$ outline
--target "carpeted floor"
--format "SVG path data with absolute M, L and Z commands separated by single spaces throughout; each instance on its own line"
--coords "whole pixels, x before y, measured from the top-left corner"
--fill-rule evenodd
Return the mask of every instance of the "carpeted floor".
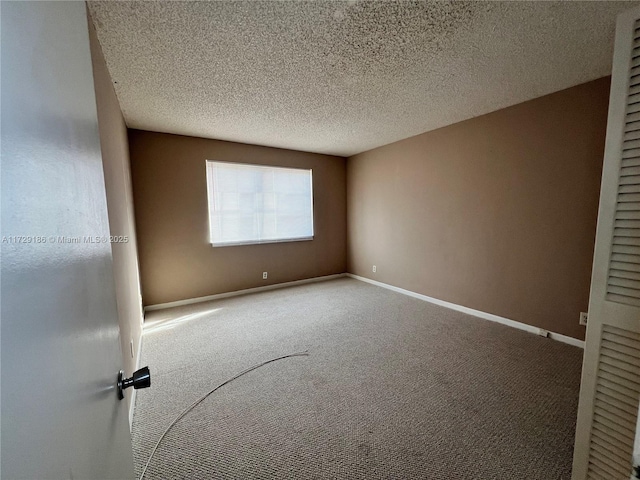
M 346 278 L 149 313 L 146 320 L 142 364 L 152 368 L 152 388 L 138 392 L 133 429 L 134 452 L 138 476 L 156 440 L 175 416 L 204 393 L 245 368 L 277 356 L 309 349 L 310 356 L 284 359 L 255 370 L 220 389 L 179 422 L 163 441 L 144 478 L 316 479 L 396 479 L 553 480 L 570 478 L 582 349 L 456 312 L 352 279 Z

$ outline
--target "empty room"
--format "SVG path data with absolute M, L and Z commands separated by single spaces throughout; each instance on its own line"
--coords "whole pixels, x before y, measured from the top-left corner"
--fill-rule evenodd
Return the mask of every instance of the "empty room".
M 640 2 L 613 1 L 394 1 L 360 0 L 275 1 L 200 1 L 1 2 L 1 369 L 1 475 L 7 479 L 448 479 L 625 480 L 640 478 Z

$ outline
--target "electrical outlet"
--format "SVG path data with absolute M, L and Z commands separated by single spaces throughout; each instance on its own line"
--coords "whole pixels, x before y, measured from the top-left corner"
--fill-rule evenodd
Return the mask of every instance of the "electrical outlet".
M 133 341 L 134 340 L 130 339 L 130 348 L 131 358 L 134 358 L 134 348 Z
M 547 337 L 549 337 L 549 331 L 545 329 L 539 328 L 538 331 L 538 335 L 539 335 L 546 338 Z
M 588 317 L 588 313 L 586 312 L 580 312 L 579 324 L 582 325 L 586 326 L 587 325 Z
M 376 265 L 373 265 L 372 269 L 373 273 L 376 273 L 377 269 Z
M 262 277 L 263 279 L 267 279 L 268 277 L 268 272 L 263 272 Z

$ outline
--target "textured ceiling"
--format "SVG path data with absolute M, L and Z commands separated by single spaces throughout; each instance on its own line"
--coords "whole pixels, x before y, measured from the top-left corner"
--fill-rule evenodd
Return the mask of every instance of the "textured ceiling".
M 610 74 L 616 14 L 638 2 L 457 2 L 303 1 L 126 2 L 88 2 L 128 127 L 347 156 Z

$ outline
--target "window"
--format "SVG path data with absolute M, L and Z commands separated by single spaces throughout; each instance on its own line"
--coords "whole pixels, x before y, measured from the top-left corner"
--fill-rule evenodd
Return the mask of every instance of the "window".
M 214 246 L 220 246 L 305 240 L 313 240 L 313 209 L 312 170 L 251 165 L 213 161 L 206 161 L 209 217 L 210 243 Z

